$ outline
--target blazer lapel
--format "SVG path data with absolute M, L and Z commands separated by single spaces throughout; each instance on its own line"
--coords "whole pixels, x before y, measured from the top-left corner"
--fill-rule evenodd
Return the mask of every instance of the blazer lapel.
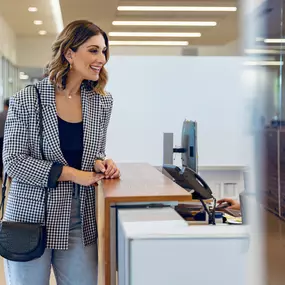
M 51 151 L 54 154 L 57 161 L 67 165 L 66 161 L 61 150 L 60 143 L 58 125 L 58 121 L 56 108 L 55 95 L 55 91 L 54 87 L 47 78 L 40 82 L 42 83 L 39 86 L 39 90 L 41 94 L 43 109 L 43 120 L 44 138 L 47 142 Z
M 96 153 L 100 146 L 99 145 L 100 139 L 99 141 L 101 131 L 100 128 L 102 115 L 101 117 L 102 109 L 100 95 L 96 94 L 92 91 L 88 91 L 82 86 L 81 92 L 82 100 L 83 129 L 84 133 L 83 140 L 83 147 L 82 166 L 82 170 L 88 171 L 92 170 L 95 157 Z

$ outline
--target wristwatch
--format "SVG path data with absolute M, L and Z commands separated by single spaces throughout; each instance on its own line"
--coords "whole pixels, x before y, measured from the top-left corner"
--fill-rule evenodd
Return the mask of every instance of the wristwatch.
M 99 160 L 104 161 L 106 159 L 104 158 L 99 157 L 94 159 L 96 160 L 94 161 Z
M 93 171 L 96 172 L 95 169 L 95 164 L 97 160 L 103 161 L 106 159 L 99 157 L 97 158 L 95 158 L 93 166 Z

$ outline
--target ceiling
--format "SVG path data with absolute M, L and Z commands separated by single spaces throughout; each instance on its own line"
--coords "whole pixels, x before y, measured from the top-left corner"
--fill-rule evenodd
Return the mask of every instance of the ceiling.
M 223 45 L 238 38 L 238 22 L 239 10 L 236 12 L 128 12 L 118 11 L 116 7 L 125 5 L 132 6 L 161 6 L 237 6 L 238 0 L 221 0 L 213 1 L 195 0 L 197 1 L 189 0 L 156 1 L 148 0 L 141 1 L 135 0 L 131 1 L 111 0 L 60 0 L 61 11 L 64 25 L 76 19 L 87 19 L 93 21 L 108 33 L 113 31 L 128 32 L 198 32 L 203 35 L 199 38 L 159 38 L 159 40 L 177 40 L 181 41 L 188 40 L 190 45 Z M 43 37 L 37 34 L 39 30 L 43 30 L 47 31 L 47 35 L 54 36 L 57 34 L 57 30 L 52 10 L 51 0 L 0 0 L 0 12 L 3 17 L 15 32 L 17 36 L 28 36 Z M 217 21 L 217 26 L 213 27 L 154 27 L 112 26 L 112 22 L 116 20 L 137 20 L 150 20 L 193 21 Z M 111 37 L 110 40 L 157 40 L 157 38 L 133 38 Z M 36 6 L 39 11 L 34 13 L 28 12 L 29 6 Z M 43 24 L 40 27 L 33 24 L 33 20 L 42 20 Z
M 17 35 L 24 36 L 38 36 L 38 31 L 42 30 L 46 30 L 48 34 L 56 34 L 56 27 L 51 7 L 50 0 L 20 0 L 22 1 L 14 0 L 0 0 L 0 13 L 1 15 Z M 38 7 L 38 11 L 35 13 L 30 13 L 27 8 L 32 6 Z M 35 20 L 43 20 L 43 25 L 39 26 L 34 25 L 33 22 Z

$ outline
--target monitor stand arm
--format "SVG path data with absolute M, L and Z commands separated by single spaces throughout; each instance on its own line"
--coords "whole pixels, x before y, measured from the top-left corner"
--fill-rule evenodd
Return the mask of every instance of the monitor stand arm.
M 216 204 L 216 200 L 213 196 L 214 204 L 214 206 L 212 211 L 209 210 L 206 205 L 204 201 L 202 200 L 204 199 L 199 199 L 202 204 L 203 205 L 204 209 L 208 215 L 209 217 L 209 224 L 215 225 L 216 224 L 215 221 L 215 210 Z

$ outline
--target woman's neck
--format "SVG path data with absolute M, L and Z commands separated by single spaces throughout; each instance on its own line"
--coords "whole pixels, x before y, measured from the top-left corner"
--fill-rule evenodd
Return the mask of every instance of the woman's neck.
M 65 86 L 64 92 L 69 96 L 75 95 L 79 94 L 80 96 L 80 90 L 83 79 L 77 76 L 71 72 L 69 72 L 66 83 L 66 88 Z

